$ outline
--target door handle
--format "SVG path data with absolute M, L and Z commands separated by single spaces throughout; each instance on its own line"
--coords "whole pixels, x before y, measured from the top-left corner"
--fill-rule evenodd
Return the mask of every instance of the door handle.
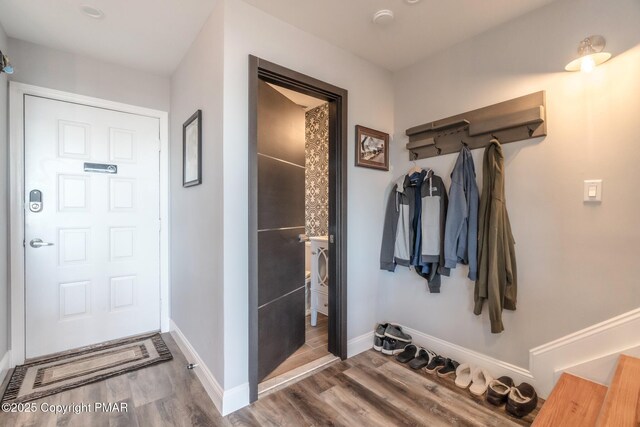
M 30 246 L 34 248 L 39 248 L 45 246 L 52 246 L 55 244 L 53 243 L 47 242 L 43 242 L 42 239 L 36 238 L 37 239 L 32 239 L 30 242 Z

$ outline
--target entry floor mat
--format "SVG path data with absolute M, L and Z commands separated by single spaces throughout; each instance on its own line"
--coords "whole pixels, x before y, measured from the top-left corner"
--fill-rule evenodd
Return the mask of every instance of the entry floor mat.
M 154 333 L 112 341 L 32 360 L 15 368 L 1 401 L 3 403 L 20 403 L 30 401 L 136 370 L 159 363 L 171 360 L 173 357 L 159 333 Z

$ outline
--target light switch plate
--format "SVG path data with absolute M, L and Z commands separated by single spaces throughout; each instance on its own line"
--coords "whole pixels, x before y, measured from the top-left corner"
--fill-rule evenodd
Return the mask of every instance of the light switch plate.
M 602 202 L 602 182 L 601 178 L 596 180 L 584 180 L 584 194 L 583 198 L 584 202 Z

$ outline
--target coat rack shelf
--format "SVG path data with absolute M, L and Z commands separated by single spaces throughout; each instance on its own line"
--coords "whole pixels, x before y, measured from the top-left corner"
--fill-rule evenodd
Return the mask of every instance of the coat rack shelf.
M 410 161 L 458 152 L 464 143 L 471 149 L 485 148 L 493 137 L 497 138 L 502 144 L 517 141 L 546 136 L 546 95 L 544 90 L 534 93 L 450 117 L 407 129 L 405 134 L 410 137 L 406 147 L 410 153 Z

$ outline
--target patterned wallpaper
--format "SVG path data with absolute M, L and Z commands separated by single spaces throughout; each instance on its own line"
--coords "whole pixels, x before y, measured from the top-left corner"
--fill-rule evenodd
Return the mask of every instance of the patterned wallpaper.
M 306 168 L 305 179 L 305 220 L 306 234 L 311 237 L 328 235 L 328 211 L 329 207 L 328 180 L 328 136 L 329 114 L 328 102 L 320 106 L 306 112 L 306 124 L 305 147 L 306 159 L 305 164 Z

